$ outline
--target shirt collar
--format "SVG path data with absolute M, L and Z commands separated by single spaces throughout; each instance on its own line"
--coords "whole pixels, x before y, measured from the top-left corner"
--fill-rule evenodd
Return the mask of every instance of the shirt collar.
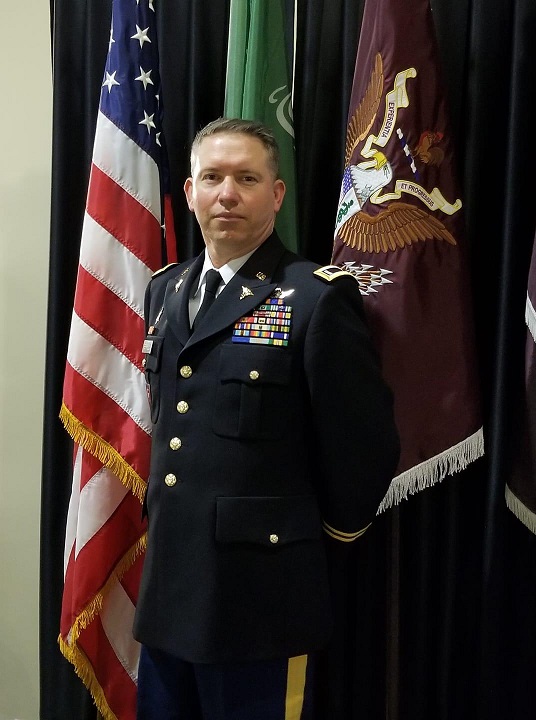
M 194 297 L 198 295 L 200 289 L 204 281 L 206 273 L 211 269 L 217 269 L 221 276 L 224 284 L 220 290 L 229 283 L 232 278 L 255 251 L 258 248 L 256 248 L 242 256 L 233 259 L 219 268 L 214 268 L 214 267 L 206 250 L 205 251 L 204 263 L 200 274 L 197 288 L 194 294 Z

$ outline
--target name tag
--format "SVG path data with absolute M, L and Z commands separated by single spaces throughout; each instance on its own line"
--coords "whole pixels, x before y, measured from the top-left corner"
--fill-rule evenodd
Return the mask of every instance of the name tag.
M 142 349 L 142 353 L 146 353 L 144 354 L 150 353 L 153 345 L 153 340 L 147 339 L 143 342 Z

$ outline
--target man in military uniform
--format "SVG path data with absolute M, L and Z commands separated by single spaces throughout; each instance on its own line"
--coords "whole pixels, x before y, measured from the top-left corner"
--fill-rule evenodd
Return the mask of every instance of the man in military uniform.
M 348 543 L 360 537 L 371 522 L 394 474 L 399 452 L 390 391 L 385 384 L 365 323 L 358 283 L 349 273 L 316 265 L 286 250 L 273 228 L 286 189 L 278 174 L 278 147 L 270 131 L 256 122 L 218 119 L 198 132 L 192 147 L 192 173 L 185 183 L 186 198 L 200 225 L 206 247 L 198 258 L 158 271 L 147 288 L 145 311 L 147 335 L 143 346 L 153 425 L 151 469 L 145 506 L 148 514 L 148 544 L 135 620 L 135 636 L 142 644 L 138 681 L 138 720 L 305 720 L 311 713 L 309 690 L 314 654 L 328 642 L 332 624 L 325 543 Z

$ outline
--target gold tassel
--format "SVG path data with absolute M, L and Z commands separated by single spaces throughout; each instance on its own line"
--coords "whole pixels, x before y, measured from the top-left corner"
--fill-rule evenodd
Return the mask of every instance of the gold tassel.
M 70 630 L 68 647 L 74 646 L 83 630 L 89 625 L 97 614 L 101 611 L 104 599 L 113 585 L 121 580 L 123 576 L 141 554 L 145 551 L 147 543 L 147 535 L 145 532 L 128 551 L 119 562 L 102 588 L 95 596 L 92 600 L 76 618 Z
M 58 640 L 61 652 L 68 661 L 72 663 L 76 673 L 80 678 L 90 693 L 99 712 L 105 720 L 118 720 L 117 716 L 113 713 L 108 704 L 103 690 L 96 677 L 93 668 L 85 655 L 77 645 L 73 646 L 68 645 L 60 636 Z
M 97 720 L 119 720 L 108 705 L 103 689 L 98 682 L 91 664 L 77 643 L 81 633 L 102 609 L 104 599 L 114 584 L 118 582 L 141 554 L 146 550 L 147 538 L 145 532 L 125 554 L 99 592 L 76 618 L 70 630 L 67 642 L 61 635 L 57 638 L 60 650 L 64 656 L 74 667 L 75 671 L 91 694 L 99 713 Z M 78 420 L 71 412 L 64 403 L 61 404 L 60 418 L 69 434 L 75 442 L 95 457 L 114 473 L 120 481 L 142 502 L 146 488 L 146 483 L 112 446 Z
M 66 430 L 75 442 L 95 457 L 114 473 L 129 490 L 142 502 L 146 488 L 146 483 L 111 445 L 77 419 L 63 402 L 59 416 Z
M 81 613 L 76 618 L 70 630 L 68 642 L 59 634 L 58 643 L 63 656 L 73 665 L 76 672 L 90 693 L 99 711 L 105 720 L 118 720 L 107 704 L 105 695 L 95 676 L 92 665 L 76 643 L 81 633 L 91 622 L 100 611 L 105 597 L 111 588 L 113 583 L 119 582 L 125 573 L 139 556 L 146 550 L 147 536 L 145 532 L 122 558 L 101 590 Z

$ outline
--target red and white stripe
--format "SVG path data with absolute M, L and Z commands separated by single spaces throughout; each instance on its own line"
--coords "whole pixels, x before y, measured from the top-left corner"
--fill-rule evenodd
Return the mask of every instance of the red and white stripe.
M 99 111 L 81 244 L 79 265 L 64 384 L 62 419 L 75 441 L 73 484 L 67 523 L 64 565 L 65 581 L 59 642 L 62 650 L 88 686 L 103 716 L 109 719 L 134 720 L 139 646 L 133 639 L 131 630 L 139 583 L 145 539 L 145 526 L 141 519 L 141 499 L 148 476 L 151 426 L 143 373 L 141 348 L 144 337 L 143 302 L 145 288 L 153 271 L 162 266 L 160 181 L 156 162 Z

